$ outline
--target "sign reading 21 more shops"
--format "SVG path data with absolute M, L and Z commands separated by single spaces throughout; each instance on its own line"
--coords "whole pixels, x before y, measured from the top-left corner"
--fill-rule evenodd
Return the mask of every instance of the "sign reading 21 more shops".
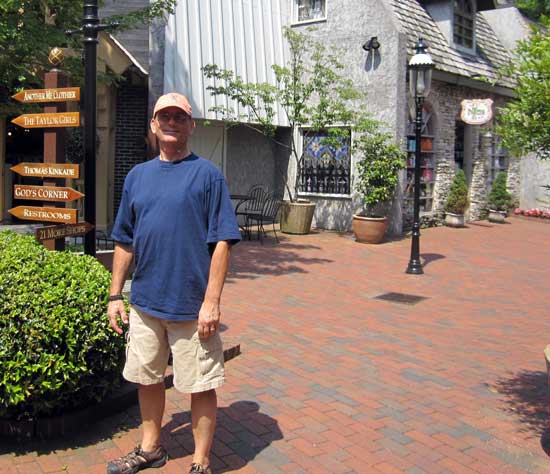
M 473 99 L 471 100 L 463 100 L 461 103 L 462 108 L 461 113 L 461 118 L 464 123 L 471 125 L 483 125 L 487 123 L 492 119 L 493 115 L 492 107 L 493 103 L 493 99 Z

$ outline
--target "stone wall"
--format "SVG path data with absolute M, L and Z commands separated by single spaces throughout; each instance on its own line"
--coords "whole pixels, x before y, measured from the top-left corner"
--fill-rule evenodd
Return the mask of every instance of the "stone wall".
M 455 124 L 460 119 L 461 101 L 465 99 L 494 99 L 494 110 L 506 103 L 506 98 L 487 91 L 479 90 L 464 86 L 460 86 L 439 81 L 433 81 L 432 90 L 426 101 L 427 106 L 435 115 L 435 136 L 434 140 L 435 160 L 435 181 L 432 212 L 436 220 L 441 221 L 444 216 L 444 205 L 455 172 L 454 159 L 455 135 Z M 483 152 L 483 148 L 480 144 L 480 135 L 491 129 L 492 122 L 482 127 L 473 126 L 471 130 L 471 162 L 472 166 L 469 187 L 470 208 L 467 214 L 468 220 L 475 220 L 481 217 L 486 207 L 487 194 L 490 190 L 488 185 L 489 155 L 488 149 Z M 520 168 L 511 157 L 508 172 L 509 191 L 519 198 Z

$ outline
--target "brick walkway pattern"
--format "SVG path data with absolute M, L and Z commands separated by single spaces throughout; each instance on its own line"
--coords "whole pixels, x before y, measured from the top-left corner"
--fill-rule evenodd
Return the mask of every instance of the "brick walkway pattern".
M 215 473 L 310 474 L 513 474 L 550 473 L 550 398 L 542 350 L 550 341 L 550 224 L 510 217 L 508 224 L 471 223 L 464 229 L 436 228 L 423 230 L 420 243 L 425 275 L 405 275 L 410 249 L 409 238 L 374 246 L 355 243 L 351 235 L 321 232 L 303 236 L 283 236 L 278 246 L 272 237 L 263 242 L 244 242 L 237 246 L 223 298 L 223 333 L 240 341 L 243 354 L 227 364 L 228 383 L 219 393 L 219 421 L 211 460 Z M 106 461 L 128 452 L 140 438 L 136 405 L 121 413 L 95 424 L 68 439 L 17 444 L 1 441 L 0 468 L 1 474 L 104 474 Z M 192 447 L 188 398 L 169 388 L 162 439 L 172 458 L 164 468 L 143 472 L 163 474 L 187 473 Z M 426 297 L 415 305 L 393 303 L 375 298 L 386 292 L 400 292 Z

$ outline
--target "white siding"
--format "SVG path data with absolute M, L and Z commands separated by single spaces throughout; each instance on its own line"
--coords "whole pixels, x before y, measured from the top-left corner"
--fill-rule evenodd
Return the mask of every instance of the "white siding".
M 179 0 L 175 14 L 170 17 L 166 29 L 165 58 L 164 91 L 177 91 L 186 95 L 191 101 L 195 117 L 213 119 L 221 118 L 208 110 L 215 105 L 226 104 L 221 97 L 214 99 L 206 88 L 209 83 L 200 69 L 207 64 L 216 64 L 221 68 L 233 70 L 247 82 L 274 82 L 274 75 L 271 67 L 273 63 L 283 64 L 285 56 L 282 26 L 289 23 L 289 10 L 287 0 Z M 285 125 L 286 121 L 280 109 L 276 124 Z M 237 107 L 233 102 L 230 107 Z M 246 113 L 242 109 L 239 114 Z

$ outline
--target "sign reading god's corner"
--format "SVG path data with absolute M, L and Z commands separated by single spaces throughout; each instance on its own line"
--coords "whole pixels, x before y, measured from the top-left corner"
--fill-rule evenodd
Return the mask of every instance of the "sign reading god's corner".
M 20 102 L 25 103 L 61 102 L 68 102 L 80 100 L 80 87 L 70 87 L 68 88 L 57 88 L 39 89 L 23 90 L 12 96 L 12 98 Z
M 77 222 L 77 210 L 75 209 L 50 207 L 18 206 L 7 211 L 18 219 L 38 221 L 57 222 L 71 224 Z
M 13 123 L 24 128 L 49 128 L 72 127 L 80 127 L 80 116 L 79 112 L 60 112 L 58 113 L 28 114 L 21 115 L 11 121 Z
M 79 178 L 79 165 L 75 164 L 65 164 L 43 163 L 24 162 L 9 168 L 22 176 L 33 177 L 60 178 L 75 179 Z
M 461 114 L 461 118 L 466 124 L 473 125 L 481 125 L 485 124 L 491 120 L 493 116 L 492 108 L 493 100 L 491 99 L 474 99 L 472 100 L 463 100 L 461 103 L 462 109 Z

